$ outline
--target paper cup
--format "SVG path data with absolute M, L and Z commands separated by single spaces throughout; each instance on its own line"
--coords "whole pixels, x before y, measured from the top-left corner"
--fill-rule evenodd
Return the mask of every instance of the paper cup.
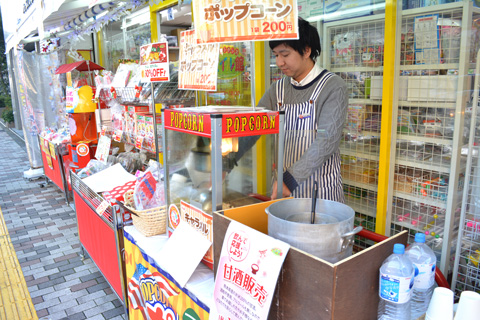
M 454 293 L 450 289 L 441 287 L 435 288 L 430 302 L 426 313 L 425 320 L 453 320 L 453 315 Z
M 478 320 L 480 317 L 480 294 L 472 291 L 463 291 L 460 296 L 460 299 L 458 305 L 457 311 L 455 316 L 455 320 Z

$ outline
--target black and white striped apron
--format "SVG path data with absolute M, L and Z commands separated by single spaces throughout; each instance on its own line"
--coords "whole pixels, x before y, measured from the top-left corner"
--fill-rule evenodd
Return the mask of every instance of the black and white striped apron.
M 299 160 L 315 139 L 317 134 L 317 127 L 315 102 L 324 86 L 326 82 L 333 74 L 324 70 L 309 100 L 302 103 L 290 104 L 283 104 L 284 98 L 284 82 L 286 78 L 283 78 L 278 81 L 276 86 L 277 104 L 277 110 L 285 110 L 285 138 L 284 161 L 284 170 L 292 165 Z M 344 203 L 344 195 L 340 170 L 340 155 L 338 150 L 319 168 L 308 178 L 297 186 L 292 192 L 292 196 L 296 198 L 312 198 L 313 181 L 318 181 L 318 198 L 340 202 Z

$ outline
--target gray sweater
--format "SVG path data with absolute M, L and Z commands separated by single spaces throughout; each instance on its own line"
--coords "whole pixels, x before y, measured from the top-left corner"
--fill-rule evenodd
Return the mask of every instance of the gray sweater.
M 334 75 L 327 80 L 315 103 L 317 122 L 317 132 L 322 133 L 317 135 L 316 139 L 299 160 L 287 169 L 284 180 L 291 191 L 292 189 L 309 177 L 329 159 L 338 150 L 347 113 L 348 97 L 346 83 L 338 75 Z M 283 105 L 301 103 L 309 100 L 320 78 L 318 77 L 310 83 L 302 87 L 298 87 L 291 84 L 291 78 L 287 77 L 284 81 L 284 98 Z M 258 107 L 277 111 L 276 84 L 274 82 L 258 103 Z M 295 183 L 286 183 L 293 178 Z

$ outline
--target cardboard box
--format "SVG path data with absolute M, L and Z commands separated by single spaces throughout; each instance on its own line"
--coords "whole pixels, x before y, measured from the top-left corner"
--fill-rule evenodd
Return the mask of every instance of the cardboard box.
M 172 29 L 171 34 L 172 36 L 176 36 L 177 38 L 177 42 L 179 45 L 180 41 L 180 36 L 181 32 L 187 30 L 184 28 L 178 28 L 173 30 Z
M 268 319 L 291 319 L 342 320 L 346 319 L 365 320 L 376 319 L 379 299 L 379 269 L 382 263 L 393 251 L 393 247 L 395 243 L 407 244 L 408 232 L 403 232 L 334 264 L 322 260 L 295 248 L 291 247 L 287 255 L 278 280 Z M 268 233 L 268 219 L 265 209 L 273 202 L 269 201 L 261 203 L 222 211 L 213 213 L 214 274 L 216 274 L 218 263 L 225 234 L 229 224 L 232 219 L 237 221 L 264 233 Z

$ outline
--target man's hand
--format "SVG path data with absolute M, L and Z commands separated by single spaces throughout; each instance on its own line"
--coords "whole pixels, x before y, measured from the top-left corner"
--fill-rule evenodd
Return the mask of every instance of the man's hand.
M 291 191 L 288 188 L 285 183 L 283 183 L 282 196 L 283 197 L 287 197 L 291 195 Z M 277 181 L 275 181 L 273 185 L 272 195 L 271 196 L 271 200 L 273 200 L 277 199 Z

